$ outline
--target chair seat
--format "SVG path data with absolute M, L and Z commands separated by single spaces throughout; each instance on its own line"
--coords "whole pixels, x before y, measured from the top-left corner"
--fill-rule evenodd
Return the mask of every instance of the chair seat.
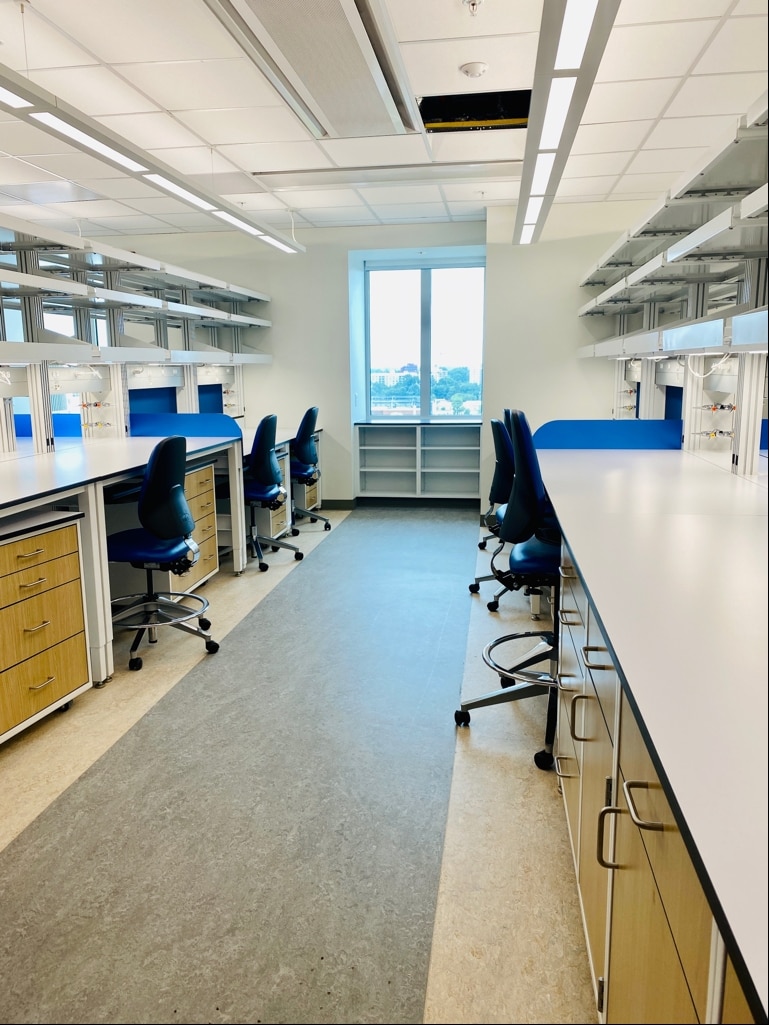
M 536 576 L 553 575 L 557 577 L 559 569 L 561 556 L 561 545 L 542 541 L 535 536 L 525 541 L 514 545 L 511 550 L 509 558 L 510 572 L 518 576 L 524 574 Z
M 279 505 L 285 503 L 287 496 L 287 491 L 281 484 L 264 484 L 244 476 L 244 496 L 246 501 L 250 503 L 262 503 L 266 505 L 271 505 L 275 503 Z
M 185 538 L 176 538 L 168 540 L 160 539 L 143 528 L 135 528 L 118 532 L 108 536 L 107 543 L 109 561 L 130 563 L 135 566 L 149 566 L 168 569 L 187 560 L 191 566 L 195 560 L 192 557 L 195 551 L 195 543 Z
M 315 465 L 292 460 L 290 463 L 290 473 L 292 478 L 300 483 L 309 484 L 313 483 L 319 478 L 320 474 L 317 466 Z

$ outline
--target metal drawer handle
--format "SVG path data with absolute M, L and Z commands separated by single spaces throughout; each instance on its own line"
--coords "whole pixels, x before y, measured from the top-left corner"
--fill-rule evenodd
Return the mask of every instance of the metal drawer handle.
M 563 682 L 566 679 L 581 680 L 581 678 L 575 674 L 561 673 L 557 673 L 556 676 L 558 689 L 563 692 L 571 693 L 574 688 L 567 687 Z
M 635 806 L 632 794 L 632 789 L 642 789 L 647 790 L 651 787 L 648 781 L 630 780 L 623 782 L 623 789 L 632 821 L 641 829 L 656 831 L 661 831 L 665 828 L 662 822 L 645 820 L 640 817 Z
M 610 671 L 616 668 L 611 664 L 607 664 L 591 663 L 588 656 L 588 652 L 606 652 L 609 650 L 604 647 L 598 646 L 583 646 L 582 649 L 584 663 L 588 669 Z
M 581 737 L 576 734 L 574 724 L 574 714 L 573 716 L 574 707 L 579 700 L 589 700 L 590 695 L 578 694 L 571 699 L 568 718 L 569 724 L 569 731 L 573 740 L 578 741 L 589 741 L 590 737 Z
M 554 761 L 554 767 L 557 778 L 578 778 L 578 773 L 568 773 L 561 770 L 560 763 L 563 761 L 577 761 L 569 756 L 564 756 L 556 755 Z
M 42 690 L 50 684 L 55 681 L 56 677 L 54 676 L 49 676 L 44 682 L 36 686 L 31 686 L 27 689 L 34 692 Z
M 619 869 L 621 866 L 617 863 L 606 860 L 603 853 L 604 849 L 605 823 L 609 815 L 618 814 L 619 808 L 611 806 L 605 806 L 599 811 L 597 826 L 597 844 L 596 855 L 598 863 L 603 867 L 609 869 Z
M 38 626 L 32 627 L 24 627 L 24 632 L 36 632 L 52 624 L 50 620 L 43 620 Z
M 561 578 L 569 580 L 573 579 L 577 579 L 577 574 L 573 572 L 570 573 L 566 572 L 563 566 L 559 566 L 559 574 Z
M 45 553 L 45 548 L 39 548 L 35 550 L 27 553 L 18 553 L 17 556 L 18 559 L 24 559 L 36 557 Z
M 19 589 L 36 587 L 43 583 L 47 582 L 47 578 L 41 577 L 36 580 L 31 582 L 19 584 Z
M 582 620 L 578 609 L 566 609 L 560 608 L 558 614 L 560 623 L 563 625 L 568 627 L 573 626 L 578 626 L 582 625 Z M 574 614 L 578 617 L 576 622 L 569 622 L 565 617 L 569 614 Z

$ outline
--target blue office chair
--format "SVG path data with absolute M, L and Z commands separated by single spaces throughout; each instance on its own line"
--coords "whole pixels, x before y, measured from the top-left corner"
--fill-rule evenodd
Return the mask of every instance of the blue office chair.
M 552 629 L 508 634 L 488 643 L 483 652 L 483 661 L 499 675 L 502 689 L 463 702 L 455 714 L 456 726 L 469 726 L 471 709 L 513 701 L 539 694 L 549 694 L 544 749 L 534 756 L 538 768 L 547 769 L 552 767 L 558 693 L 557 682 L 561 538 L 560 526 L 544 486 L 529 424 L 523 412 L 512 409 L 511 417 L 515 472 L 513 484 L 501 524 L 499 539 L 512 544 L 503 581 L 507 590 L 549 588 L 552 594 Z M 530 645 L 524 653 L 502 663 L 494 656 L 498 648 L 517 644 L 521 639 Z
M 515 469 L 512 441 L 508 429 L 503 421 L 493 418 L 490 422 L 495 453 L 495 465 L 489 495 L 489 506 L 484 516 L 484 522 L 489 532 L 478 543 L 479 549 L 484 550 L 489 540 L 498 539 L 505 508 L 512 488 Z M 480 576 L 476 576 L 474 581 L 469 587 L 470 593 L 479 593 L 481 582 L 496 579 L 494 572 Z M 499 597 L 507 590 L 504 586 L 487 605 L 490 610 L 495 611 L 498 607 Z M 494 555 L 505 546 L 503 541 Z
M 159 441 L 150 455 L 138 496 L 138 516 L 141 526 L 117 532 L 107 537 L 108 561 L 129 564 L 146 572 L 146 592 L 115 598 L 111 604 L 112 624 L 119 629 L 132 629 L 136 631 L 130 651 L 129 670 L 142 669 L 142 659 L 136 653 L 146 633 L 150 643 L 155 643 L 157 627 L 170 626 L 202 638 L 207 652 L 216 653 L 220 645 L 210 637 L 210 621 L 203 616 L 210 605 L 205 598 L 190 592 L 156 590 L 153 577 L 155 571 L 169 572 L 182 577 L 199 559 L 199 547 L 192 537 L 195 524 L 184 493 L 186 462 L 186 439 L 181 436 L 172 436 Z M 190 622 L 197 618 L 196 626 Z
M 319 460 L 315 437 L 318 413 L 318 406 L 308 408 L 301 421 L 295 437 L 290 441 L 290 473 L 292 486 L 310 487 L 316 484 L 320 478 Z M 325 530 L 331 530 L 331 521 L 316 510 L 308 510 L 298 505 L 294 501 L 292 506 L 293 518 L 307 516 L 311 522 L 323 521 Z
M 247 541 L 253 557 L 257 559 L 260 571 L 265 571 L 270 567 L 264 558 L 264 547 L 269 547 L 274 551 L 281 549 L 292 551 L 296 561 L 303 560 L 303 554 L 297 546 L 280 539 L 259 532 L 257 521 L 259 509 L 277 510 L 288 501 L 288 492 L 284 485 L 283 476 L 275 449 L 277 418 L 276 414 L 269 414 L 260 421 L 255 434 L 250 454 L 244 469 L 244 497 L 250 511 L 250 523 Z

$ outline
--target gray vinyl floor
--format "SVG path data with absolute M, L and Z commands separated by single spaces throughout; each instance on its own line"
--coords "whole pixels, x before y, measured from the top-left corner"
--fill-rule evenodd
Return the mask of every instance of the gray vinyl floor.
M 467 511 L 408 508 L 331 513 L 332 531 L 304 522 L 299 539 L 305 560 L 273 552 L 267 574 L 250 565 L 240 577 L 223 570 L 205 586 L 220 652 L 206 657 L 193 639 L 166 630 L 137 674 L 125 669 L 128 635 L 117 635 L 115 677 L 0 748 L 0 1022 L 547 1022 L 596 1022 L 576 888 L 557 777 L 532 765 L 544 728 L 544 697 L 476 710 L 469 729 L 455 729 L 452 716 L 459 699 L 497 688 L 497 678 L 481 660 L 483 645 L 502 633 L 532 628 L 529 602 L 520 594 L 503 596 L 497 614 L 486 609 L 493 582 L 471 597 L 466 585 L 488 566 L 488 554 L 477 550 L 477 517 Z

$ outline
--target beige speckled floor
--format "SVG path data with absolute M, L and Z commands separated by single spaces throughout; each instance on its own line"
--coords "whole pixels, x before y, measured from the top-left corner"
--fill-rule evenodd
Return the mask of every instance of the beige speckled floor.
M 474 711 L 470 728 L 459 729 L 424 1016 L 425 1023 L 597 1022 L 587 963 L 576 887 L 557 778 L 534 768 L 531 755 L 541 746 L 546 700 L 541 697 Z M 175 631 L 165 631 L 156 647 L 147 653 L 141 673 L 126 670 L 129 633 L 118 635 L 115 644 L 116 674 L 105 687 L 82 694 L 66 713 L 57 712 L 0 747 L 0 849 L 7 844 L 159 700 L 203 656 L 197 645 Z M 480 658 L 483 645 L 501 633 L 532 628 L 528 601 L 522 594 L 503 596 L 498 613 L 489 613 L 485 604 L 494 589 L 491 582 L 482 584 L 481 595 L 466 598 L 472 604 L 463 697 L 496 689 L 497 679 Z M 205 586 L 212 608 L 213 636 L 220 641 L 285 575 L 299 566 L 287 552 L 270 555 L 271 570 L 261 574 L 251 565 L 240 577 L 224 570 Z M 302 530 L 301 543 L 305 553 L 329 536 L 319 523 Z M 478 572 L 485 572 L 489 554 L 478 552 Z M 328 514 L 335 526 L 347 514 L 333 511 Z

